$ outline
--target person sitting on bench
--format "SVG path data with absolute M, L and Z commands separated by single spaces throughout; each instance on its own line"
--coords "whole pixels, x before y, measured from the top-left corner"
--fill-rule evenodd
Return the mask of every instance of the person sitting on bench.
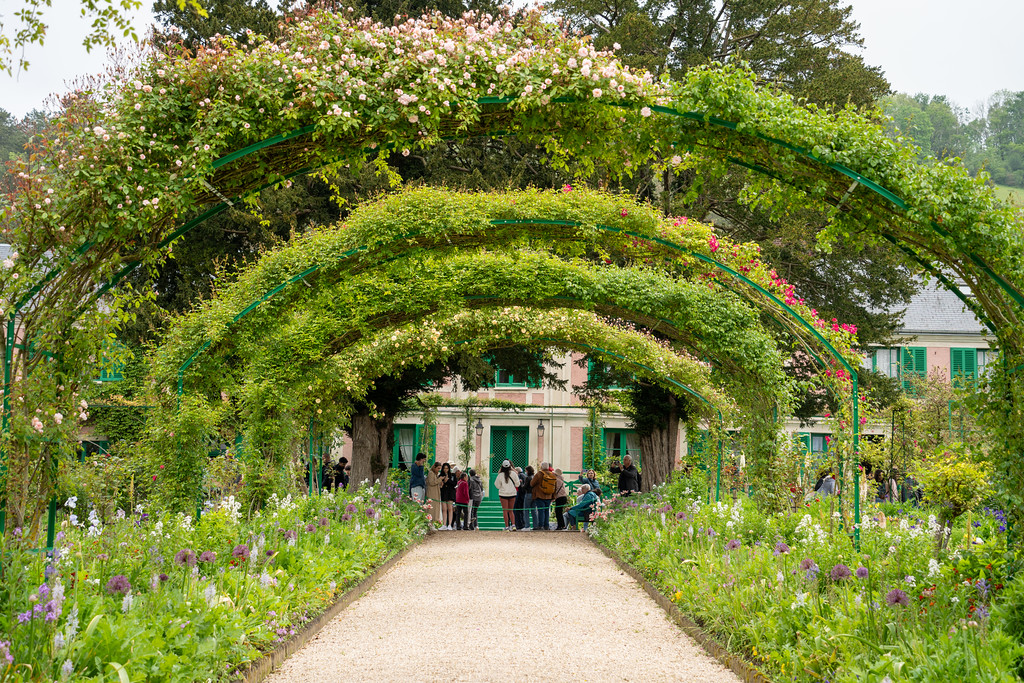
M 578 530 L 578 521 L 583 521 L 586 527 L 598 499 L 597 495 L 593 492 L 588 484 L 582 484 L 578 490 L 578 497 L 576 505 L 572 506 L 565 514 L 565 521 L 567 530 Z

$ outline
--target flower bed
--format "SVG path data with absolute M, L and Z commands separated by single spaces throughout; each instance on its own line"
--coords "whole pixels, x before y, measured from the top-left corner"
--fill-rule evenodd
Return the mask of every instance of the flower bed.
M 185 515 L 155 519 L 139 509 L 104 523 L 94 511 L 82 511 L 72 498 L 52 557 L 11 542 L 4 550 L 0 591 L 0 680 L 127 680 L 166 681 L 225 680 L 233 679 L 245 665 L 288 638 L 384 561 L 426 531 L 426 520 L 419 507 L 402 501 L 396 487 L 294 499 L 273 499 L 267 509 L 245 522 L 233 497 L 197 521 Z M 88 518 L 81 523 L 75 513 Z
M 988 514 L 954 528 L 947 551 L 934 558 L 936 519 L 925 510 L 892 508 L 893 517 L 874 507 L 865 517 L 858 553 L 826 500 L 792 513 L 765 515 L 744 498 L 726 503 L 705 503 L 704 489 L 682 479 L 647 496 L 614 499 L 599 512 L 599 524 L 593 526 L 595 539 L 618 553 L 732 652 L 740 653 L 769 676 L 786 681 L 1017 681 L 1014 667 L 1024 648 L 1002 630 L 999 619 L 990 616 L 1004 582 L 1006 543 L 998 515 Z

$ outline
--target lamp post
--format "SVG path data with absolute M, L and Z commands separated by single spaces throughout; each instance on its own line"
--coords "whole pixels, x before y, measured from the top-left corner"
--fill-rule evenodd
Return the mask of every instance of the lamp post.
M 484 426 L 482 422 L 482 419 L 478 419 L 475 429 L 478 437 L 482 436 L 484 430 Z
M 476 439 L 476 465 L 478 468 L 481 466 L 482 458 L 481 452 L 482 448 L 482 438 L 484 427 L 482 420 L 478 418 L 478 421 L 475 427 Z
M 538 443 L 538 451 L 539 461 L 545 461 L 545 456 L 544 442 L 543 438 L 545 430 L 544 419 L 539 419 L 537 427 Z

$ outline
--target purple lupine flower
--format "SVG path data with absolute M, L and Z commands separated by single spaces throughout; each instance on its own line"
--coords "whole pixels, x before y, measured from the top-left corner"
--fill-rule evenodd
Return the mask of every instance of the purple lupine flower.
M 978 605 L 974 611 L 974 615 L 977 619 L 982 620 L 986 619 L 989 615 L 989 611 L 982 605 Z
M 910 602 L 908 595 L 903 591 L 899 589 L 893 589 L 886 595 L 885 600 L 887 605 L 892 606 L 896 605 L 909 606 Z
M 183 566 L 194 567 L 197 562 L 197 558 L 194 552 L 190 549 L 182 549 L 177 552 L 174 558 L 174 563 L 179 566 Z
M 837 564 L 830 570 L 830 576 L 833 582 L 838 582 L 851 577 L 852 573 L 848 566 L 844 564 Z
M 21 613 L 17 614 L 17 619 L 19 624 L 23 624 L 31 620 L 32 616 L 32 612 L 31 609 Z
M 975 587 L 981 597 L 984 598 L 987 596 L 988 588 L 989 588 L 988 584 L 984 578 L 979 578 L 975 584 Z
M 50 587 L 45 583 L 39 586 L 38 593 L 40 598 L 47 597 L 50 592 Z
M 789 554 L 791 550 L 789 546 L 784 542 L 780 540 L 775 545 L 773 551 L 773 555 L 777 557 L 784 554 Z
M 0 654 L 9 664 L 13 664 L 14 659 L 10 652 L 10 641 L 0 641 Z
M 111 594 L 119 594 L 123 595 L 127 593 L 131 590 L 131 586 L 127 578 L 123 575 L 116 575 L 110 579 L 106 585 L 107 592 Z
M 859 579 L 867 579 L 869 575 L 869 571 L 866 567 L 860 566 L 855 572 L 856 577 Z
M 250 551 L 248 547 L 244 544 L 238 544 L 232 551 L 232 556 L 237 559 L 241 561 L 245 561 L 249 559 L 250 555 Z
M 739 548 L 743 545 L 739 539 L 732 539 L 726 544 L 725 549 L 731 551 Z
M 44 570 L 44 579 L 47 580 L 53 576 L 57 572 L 56 568 L 51 565 L 47 565 Z
M 206 563 L 214 563 L 216 560 L 216 552 L 207 550 L 201 553 L 198 558 L 199 562 Z

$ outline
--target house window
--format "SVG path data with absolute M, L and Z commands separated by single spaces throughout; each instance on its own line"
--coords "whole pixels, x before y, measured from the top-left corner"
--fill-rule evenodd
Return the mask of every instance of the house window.
M 588 382 L 596 382 L 595 371 L 599 376 L 603 374 L 606 378 L 612 371 L 610 366 L 598 360 L 588 359 Z M 614 380 L 606 381 L 606 386 L 601 387 L 610 390 L 619 390 L 623 388 Z
M 633 430 L 619 429 L 604 429 L 604 435 L 605 457 L 620 460 L 627 455 L 631 456 L 634 464 L 640 467 L 640 449 L 639 438 Z
M 822 434 L 810 434 L 810 452 L 815 453 L 824 453 L 828 451 L 829 442 L 828 435 Z
M 997 352 L 991 349 L 976 349 L 976 357 L 977 377 L 984 377 L 986 372 L 993 362 L 995 362 L 997 356 Z
M 871 355 L 866 358 L 862 365 L 866 369 L 879 373 L 891 378 L 898 379 L 900 375 L 900 349 L 886 348 L 881 348 L 875 350 Z
M 521 382 L 517 380 L 512 374 L 507 371 L 498 368 L 495 373 L 495 387 L 514 388 L 526 388 L 527 386 L 525 381 Z

